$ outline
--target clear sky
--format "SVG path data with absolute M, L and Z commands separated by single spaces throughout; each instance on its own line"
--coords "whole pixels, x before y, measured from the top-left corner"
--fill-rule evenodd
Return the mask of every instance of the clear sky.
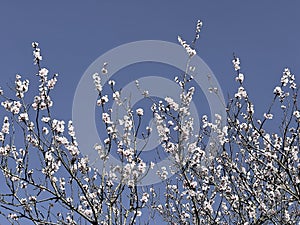
M 32 65 L 32 56 L 31 41 L 39 41 L 45 61 L 43 65 L 50 69 L 52 73 L 57 72 L 61 75 L 56 91 L 58 95 L 59 113 L 66 118 L 70 118 L 73 95 L 79 81 L 84 72 L 93 61 L 107 51 L 122 44 L 134 41 L 151 39 L 177 42 L 177 35 L 181 35 L 186 39 L 192 39 L 194 32 L 196 19 L 204 20 L 204 25 L 197 48 L 199 56 L 208 64 L 221 84 L 224 94 L 231 93 L 236 89 L 233 79 L 233 72 L 231 64 L 233 51 L 241 58 L 243 71 L 246 76 L 245 84 L 250 90 L 255 101 L 263 107 L 270 99 L 272 90 L 279 79 L 284 67 L 289 66 L 296 75 L 300 73 L 299 57 L 300 53 L 300 31 L 299 27 L 300 15 L 298 11 L 300 7 L 300 3 L 296 1 L 252 1 L 244 2 L 228 0 L 223 1 L 100 1 L 55 1 L 0 1 L 0 38 L 1 84 L 13 80 L 16 73 L 33 79 L 36 70 Z
M 36 69 L 33 65 L 31 44 L 32 40 L 39 42 L 44 60 L 41 64 L 48 68 L 51 73 L 59 73 L 59 80 L 54 95 L 56 116 L 67 120 L 72 118 L 72 101 L 78 83 L 85 71 L 92 62 L 107 51 L 120 45 L 139 40 L 160 40 L 177 43 L 177 36 L 180 35 L 190 41 L 194 36 L 195 24 L 198 19 L 202 19 L 204 24 L 197 47 L 198 54 L 208 65 L 220 83 L 225 97 L 228 93 L 232 95 L 237 87 L 234 80 L 235 75 L 231 62 L 233 52 L 241 58 L 242 71 L 245 75 L 245 85 L 256 107 L 257 111 L 262 113 L 267 109 L 266 104 L 270 103 L 273 89 L 278 83 L 284 68 L 289 67 L 299 81 L 300 73 L 300 31 L 299 27 L 300 17 L 300 1 L 290 1 L 269 0 L 261 1 L 240 1 L 236 0 L 212 1 L 192 0 L 194 1 L 160 0 L 145 1 L 139 0 L 129 1 L 109 1 L 99 0 L 81 1 L 77 0 L 69 1 L 7 1 L 1 0 L 0 8 L 0 86 L 7 89 L 6 83 L 11 85 L 17 72 L 34 83 Z M 126 83 L 126 79 L 119 78 L 121 82 Z

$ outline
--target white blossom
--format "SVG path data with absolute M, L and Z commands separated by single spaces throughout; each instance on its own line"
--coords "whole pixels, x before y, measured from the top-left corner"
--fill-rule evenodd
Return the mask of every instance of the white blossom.
M 101 79 L 98 73 L 94 73 L 92 76 L 93 78 L 95 87 L 98 92 L 101 92 L 102 90 Z
M 8 215 L 8 219 L 9 218 L 16 221 L 20 218 L 19 217 L 16 213 L 9 213 Z
M 240 70 L 240 59 L 238 58 L 234 58 L 232 61 L 234 68 L 236 71 Z
M 243 83 L 244 79 L 244 75 L 241 73 L 240 72 L 236 78 L 235 77 L 236 81 L 240 81 L 238 82 Z
M 246 90 L 242 87 L 239 87 L 238 91 L 239 92 L 235 94 L 235 97 L 240 99 L 245 98 L 247 98 L 247 94 Z
M 166 97 L 165 100 L 167 102 L 171 109 L 174 109 L 172 110 L 177 111 L 179 108 L 178 102 L 177 104 L 171 97 Z
M 298 110 L 297 110 L 293 112 L 293 115 L 298 119 L 300 119 L 300 111 Z
M 107 74 L 108 72 L 107 68 L 108 64 L 106 61 L 103 65 L 103 66 L 101 70 L 102 74 Z
M 276 87 L 275 88 L 273 92 L 274 94 L 278 95 L 282 95 L 283 93 L 282 89 L 280 89 L 282 88 L 278 86 Z
M 144 111 L 143 110 L 142 108 L 138 108 L 136 111 L 137 115 L 139 116 L 143 116 Z
M 273 114 L 269 113 L 264 113 L 264 116 L 265 118 L 270 120 L 273 119 Z
M 26 113 L 20 113 L 19 117 L 19 121 L 28 121 L 29 119 L 28 114 Z
M 190 57 L 194 57 L 192 56 L 196 55 L 196 51 L 190 47 L 191 46 L 187 44 L 186 41 L 184 41 L 179 35 L 178 37 L 178 41 L 181 45 L 185 49 L 189 56 Z
M 64 131 L 65 125 L 64 127 L 65 122 L 64 121 L 60 121 L 55 119 L 52 121 L 52 130 L 59 133 L 63 133 Z
M 146 203 L 147 203 L 149 198 L 149 194 L 147 193 L 143 193 L 141 200 L 141 202 Z
M 4 134 L 9 134 L 10 126 L 9 120 L 7 116 L 5 116 L 3 120 L 3 123 L 1 132 Z
M 109 95 L 105 95 L 101 97 L 101 98 L 97 100 L 97 105 L 99 106 L 103 105 L 109 101 L 108 96 Z

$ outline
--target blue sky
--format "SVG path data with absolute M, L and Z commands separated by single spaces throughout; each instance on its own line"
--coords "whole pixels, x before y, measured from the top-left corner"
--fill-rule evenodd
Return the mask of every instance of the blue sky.
M 204 25 L 197 48 L 199 56 L 208 64 L 221 84 L 224 94 L 231 93 L 236 89 L 231 63 L 233 51 L 242 59 L 242 69 L 246 76 L 246 85 L 258 107 L 264 107 L 271 97 L 271 93 L 284 67 L 289 66 L 296 75 L 300 70 L 300 66 L 298 62 L 300 53 L 300 32 L 298 24 L 300 17 L 298 11 L 300 4 L 295 1 L 259 1 L 243 2 L 230 0 L 226 1 L 119 1 L 59 1 L 44 2 L 38 1 L 18 1 L 0 2 L 0 35 L 1 84 L 13 80 L 16 72 L 32 80 L 36 71 L 32 64 L 32 52 L 30 42 L 38 41 L 42 49 L 42 54 L 45 60 L 43 65 L 50 69 L 52 73 L 57 72 L 61 75 L 56 91 L 58 99 L 59 113 L 64 118 L 70 118 L 73 95 L 77 85 L 85 70 L 95 59 L 109 50 L 122 44 L 134 41 L 151 39 L 177 42 L 177 35 L 181 35 L 187 40 L 192 39 L 194 32 L 196 19 L 204 20 Z
M 241 58 L 242 71 L 245 75 L 245 85 L 260 115 L 267 109 L 266 105 L 271 101 L 273 89 L 278 83 L 284 68 L 289 66 L 298 79 L 300 72 L 300 43 L 299 15 L 300 2 L 294 1 L 239 1 L 235 0 L 217 1 L 140 1 L 62 1 L 55 0 L 51 1 L 1 1 L 0 6 L 0 86 L 7 90 L 7 85 L 12 83 L 17 72 L 34 83 L 36 70 L 33 64 L 31 41 L 39 41 L 44 59 L 42 65 L 48 68 L 51 73 L 59 73 L 59 80 L 53 97 L 55 102 L 55 110 L 57 117 L 68 120 L 72 118 L 72 101 L 78 83 L 85 71 L 92 62 L 107 51 L 120 45 L 139 40 L 160 40 L 177 43 L 177 36 L 181 35 L 185 40 L 191 40 L 194 36 L 195 24 L 198 19 L 203 20 L 204 25 L 201 33 L 201 37 L 196 48 L 199 56 L 206 62 L 220 83 L 225 97 L 228 93 L 232 95 L 237 88 L 234 78 L 235 74 L 231 63 L 233 51 Z M 119 81 L 126 83 L 126 78 L 121 77 Z

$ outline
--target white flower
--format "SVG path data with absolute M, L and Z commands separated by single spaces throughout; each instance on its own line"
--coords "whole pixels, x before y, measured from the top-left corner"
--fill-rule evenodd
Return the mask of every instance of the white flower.
M 33 131 L 34 127 L 34 123 L 33 122 L 29 122 L 28 126 L 27 124 L 27 128 L 29 131 Z
M 250 114 L 254 114 L 254 105 L 249 103 L 247 106 L 247 112 Z
M 171 109 L 172 109 L 176 111 L 179 109 L 179 104 L 176 103 L 172 98 L 168 97 L 166 97 L 165 100 L 167 102 Z
M 178 37 L 178 41 L 181 45 L 182 46 L 184 47 L 189 56 L 190 57 L 194 57 L 192 56 L 196 55 L 196 51 L 190 47 L 191 46 L 187 44 L 186 41 L 184 41 L 179 35 Z
M 141 202 L 146 203 L 147 203 L 149 198 L 149 194 L 147 193 L 143 193 L 141 200 Z
M 47 76 L 49 71 L 45 68 L 42 68 L 39 72 L 39 76 L 42 77 L 46 77 Z
M 290 88 L 295 90 L 297 86 L 295 82 L 293 82 L 290 86 Z
M 159 177 L 163 180 L 167 179 L 168 175 L 168 171 L 167 171 L 166 167 L 162 166 L 164 167 L 161 167 L 161 171 L 157 171 L 157 175 L 159 175 Z
M 273 114 L 267 113 L 269 114 L 264 113 L 264 116 L 265 118 L 270 120 L 273 119 Z
M 235 97 L 240 99 L 245 98 L 247 97 L 247 93 L 243 87 L 239 87 L 238 91 L 239 92 L 235 94 Z
M 10 111 L 14 114 L 18 114 L 19 113 L 22 106 L 22 104 L 18 101 L 14 101 L 12 107 L 11 106 Z
M 239 73 L 238 77 L 235 78 L 237 82 L 238 81 L 241 83 L 243 83 L 244 79 L 244 75 L 241 73 Z
M 108 138 L 107 138 L 103 141 L 105 144 L 109 144 L 110 143 L 110 139 Z
M 3 124 L 1 132 L 4 134 L 9 134 L 10 125 L 9 120 L 7 116 L 5 116 L 3 122 Z
M 107 113 L 102 113 L 102 119 L 105 123 L 110 124 L 108 123 L 112 123 L 110 119 L 110 115 Z
M 120 98 L 120 93 L 121 92 L 117 91 L 113 93 L 113 99 L 116 100 Z
M 11 102 L 7 100 L 3 102 L 1 102 L 1 105 L 8 111 L 10 111 L 11 105 L 12 107 L 12 102 Z
M 73 220 L 71 216 L 68 215 L 66 218 L 66 222 L 69 224 L 76 224 L 74 220 Z M 69 198 L 68 197 L 68 199 L 69 199 Z
M 141 161 L 138 165 L 138 171 L 143 174 L 146 170 L 146 163 L 142 162 Z
M 277 86 L 276 88 L 275 86 L 273 93 L 277 95 L 282 95 L 283 91 L 282 91 L 281 87 Z
M 32 42 L 32 47 L 34 48 L 33 52 L 34 58 L 34 64 L 36 64 L 43 59 L 42 58 L 42 57 L 40 53 L 40 49 L 38 47 L 39 44 L 36 42 Z
M 300 111 L 297 110 L 293 112 L 293 114 L 298 120 L 300 117 Z
M 240 68 L 240 62 L 239 58 L 234 58 L 232 61 L 235 71 L 238 71 Z
M 199 35 L 200 32 L 203 24 L 201 20 L 199 20 L 197 21 L 196 32 L 196 39 L 199 39 L 200 36 Z
M 153 169 L 155 165 L 155 163 L 154 162 L 150 162 L 150 168 Z
M 47 135 L 49 132 L 48 128 L 44 127 L 43 126 L 42 130 L 45 135 Z
M 93 215 L 93 211 L 90 209 L 86 209 L 84 212 L 85 215 L 89 217 L 91 217 Z
M 28 115 L 27 113 L 21 113 L 19 116 L 19 121 L 25 121 L 29 120 Z
M 109 101 L 108 96 L 109 95 L 105 95 L 103 96 L 98 100 L 97 101 L 97 105 L 99 106 L 103 105 Z
M 24 96 L 24 92 L 25 94 L 28 90 L 29 84 L 29 80 L 20 81 L 21 77 L 21 76 L 17 74 L 16 77 L 15 83 L 16 87 L 15 85 L 16 93 L 16 97 L 21 98 L 25 97 Z
M 148 126 L 147 125 L 146 129 L 148 133 L 151 133 L 152 132 L 152 128 Z
M 102 90 L 101 79 L 98 73 L 94 73 L 92 76 L 93 78 L 95 87 L 98 92 L 101 92 Z
M 115 85 L 115 81 L 113 80 L 109 80 L 108 83 L 109 85 L 114 86 Z
M 50 117 L 42 117 L 41 121 L 46 123 L 50 121 Z
M 283 86 L 286 86 L 287 85 L 289 81 L 289 77 L 291 76 L 290 70 L 287 68 L 285 68 L 283 74 L 281 78 L 281 84 L 282 82 Z
M 108 72 L 109 71 L 105 68 L 102 68 L 101 72 L 104 74 L 107 74 Z
M 57 132 L 59 133 L 63 133 L 64 131 L 64 126 L 65 122 L 63 121 L 59 121 L 55 119 L 52 121 L 52 129 Z
M 17 219 L 18 221 L 18 217 L 17 214 L 13 213 L 9 213 L 8 215 L 8 219 L 9 218 L 16 221 Z
M 48 79 L 47 86 L 49 89 L 53 89 L 54 88 L 57 81 L 57 78 L 55 77 L 53 78 L 49 80 Z
M 290 88 L 292 89 L 296 89 L 295 77 L 290 71 L 288 68 L 285 68 L 281 78 L 281 82 L 283 86 L 287 86 L 287 84 L 290 84 Z
M 103 65 L 102 69 L 101 70 L 102 74 L 107 74 L 108 72 L 107 67 L 108 63 L 106 61 Z
M 144 113 L 142 108 L 138 108 L 136 111 L 137 115 L 139 116 L 143 116 L 143 112 Z
M 70 121 L 68 121 L 68 132 L 71 137 L 73 137 L 73 139 L 76 139 L 75 134 L 74 125 L 73 127 L 73 123 L 70 119 Z
M 107 128 L 107 132 L 108 134 L 112 134 L 114 132 L 114 128 L 110 126 L 108 127 Z
M 29 196 L 29 201 L 34 202 L 36 202 L 37 199 L 36 196 Z
M 32 46 L 33 48 L 37 48 L 39 44 L 38 42 L 32 42 Z
M 197 182 L 196 181 L 192 181 L 190 184 L 191 188 L 196 188 L 197 184 Z

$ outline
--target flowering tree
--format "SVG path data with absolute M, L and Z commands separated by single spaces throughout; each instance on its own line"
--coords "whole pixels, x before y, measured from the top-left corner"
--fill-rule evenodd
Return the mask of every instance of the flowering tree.
M 108 72 L 107 62 L 103 66 L 101 73 L 91 74 L 98 96 L 96 104 L 101 117 L 98 125 L 105 127 L 106 133 L 102 143 L 96 144 L 93 151 L 97 151 L 104 165 L 101 169 L 93 167 L 90 159 L 80 153 L 72 120 L 67 123 L 56 118 L 52 113 L 53 104 L 51 96 L 59 75 L 49 76 L 49 71 L 41 65 L 42 58 L 38 43 L 34 42 L 32 46 L 39 81 L 38 92 L 32 101 L 27 95 L 29 88 L 29 80 L 22 79 L 21 75 L 16 75 L 14 87 L 15 96 L 9 97 L 1 89 L 2 105 L 6 110 L 0 135 L 0 168 L 3 175 L 0 196 L 0 214 L 11 224 L 80 224 L 154 224 L 158 218 L 168 224 L 292 224 L 300 221 L 300 188 L 299 135 L 300 112 L 297 105 L 297 89 L 294 76 L 288 68 L 284 70 L 279 86 L 274 88 L 274 97 L 269 108 L 260 120 L 254 112 L 254 105 L 244 86 L 244 76 L 241 72 L 239 58 L 234 56 L 233 63 L 239 90 L 224 105 L 227 115 L 217 115 L 213 119 L 203 114 L 200 130 L 195 127 L 191 106 L 195 89 L 192 84 L 194 68 L 188 64 L 196 53 L 195 47 L 203 23 L 198 20 L 195 37 L 190 46 L 179 36 L 178 41 L 188 54 L 187 69 L 181 76 L 174 78 L 181 91 L 179 103 L 167 96 L 163 101 L 157 101 L 149 96 L 147 91 L 141 92 L 152 104 L 151 111 L 159 137 L 160 146 L 173 164 L 169 167 L 163 167 L 156 171 L 161 180 L 161 184 L 142 186 L 141 181 L 154 166 L 154 162 L 148 162 L 142 151 L 147 144 L 147 137 L 152 133 L 152 128 L 143 126 L 144 108 L 135 109 L 116 87 L 116 81 L 110 80 L 104 85 L 102 77 Z M 113 118 L 110 100 L 125 110 L 125 114 L 120 116 L 117 120 Z M 120 164 L 106 169 L 105 164 L 112 153 L 118 157 Z M 277 129 L 269 125 L 272 120 L 278 121 Z M 217 88 L 211 87 L 212 94 L 219 94 Z M 138 137 L 143 137 L 145 141 L 142 146 L 138 141 Z M 111 87 L 109 92 L 104 91 L 103 85 Z M 142 89 L 137 80 L 136 85 L 138 90 Z
M 166 181 L 165 203 L 156 205 L 156 207 L 166 221 L 172 224 L 295 224 L 299 221 L 300 198 L 299 143 L 299 130 L 300 114 L 297 104 L 297 90 L 294 76 L 287 67 L 283 73 L 280 86 L 275 87 L 273 101 L 261 120 L 255 117 L 254 110 L 254 105 L 243 86 L 244 76 L 240 71 L 240 59 L 235 56 L 232 62 L 237 73 L 236 80 L 239 85 L 237 93 L 227 102 L 227 126 L 221 126 L 221 116 L 217 115 L 214 123 L 208 122 L 207 116 L 202 116 L 202 132 L 196 136 L 191 133 L 192 129 L 188 126 L 180 127 L 190 120 L 177 121 L 176 127 L 184 130 L 179 135 L 185 135 L 185 139 L 179 139 L 180 141 L 174 142 L 168 137 L 164 143 L 166 151 L 172 153 L 177 160 L 175 164 L 180 166 L 180 172 L 176 174 L 176 182 Z M 215 146 L 219 144 L 221 147 L 213 160 L 204 150 L 209 145 Z M 206 136 L 211 134 L 216 133 L 216 143 L 211 142 L 204 145 L 200 142 Z M 278 121 L 278 129 L 271 128 L 267 129 L 269 120 L 275 120 L 276 116 Z M 160 112 L 164 114 L 171 114 L 163 108 Z M 181 155 L 185 147 L 187 154 Z M 193 136 L 199 138 L 191 142 Z M 182 146 L 183 140 L 188 142 Z M 278 112 L 273 116 L 272 111 Z M 172 109 L 180 113 L 176 108 Z M 186 114 L 187 119 L 190 114 Z

